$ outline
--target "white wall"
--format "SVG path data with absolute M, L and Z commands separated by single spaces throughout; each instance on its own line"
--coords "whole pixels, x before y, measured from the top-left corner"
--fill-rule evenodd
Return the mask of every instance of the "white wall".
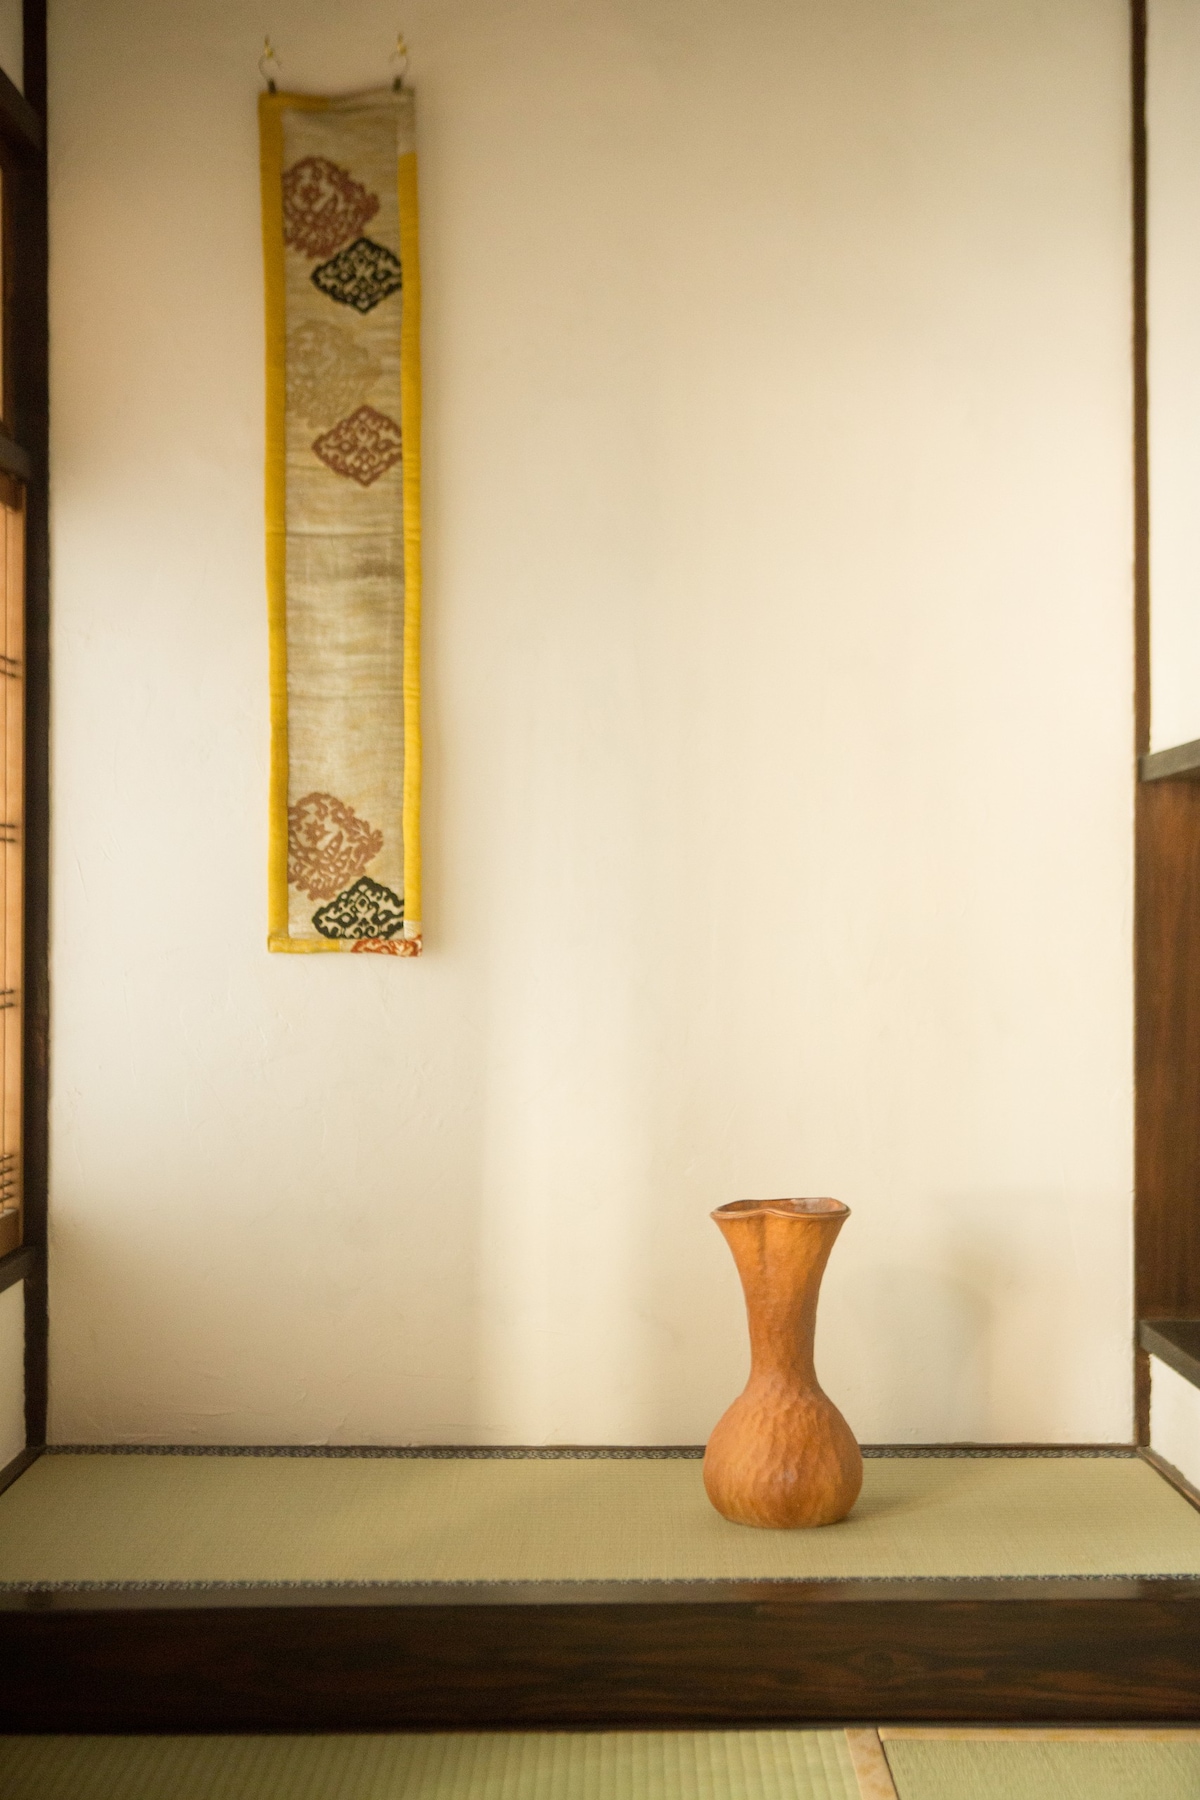
M 1200 1486 L 1200 1391 L 1168 1365 L 1156 1357 L 1151 1357 L 1151 1447 L 1194 1485 Z
M 1148 194 L 1148 354 L 1151 554 L 1151 745 L 1157 750 L 1200 738 L 1200 418 L 1200 0 L 1149 0 L 1147 55 Z
M 1130 1435 L 1130 628 L 1128 119 L 1125 5 L 1108 0 L 412 0 L 403 17 L 418 88 L 427 327 L 427 947 L 421 962 L 265 954 L 267 679 L 261 536 L 262 372 L 254 63 L 268 25 L 291 84 L 333 91 L 384 79 L 397 16 L 385 0 L 279 0 L 268 17 L 235 1 L 58 0 L 52 11 L 55 679 L 52 1429 L 56 1440 L 699 1441 L 744 1378 L 744 1327 L 733 1269 L 707 1210 L 736 1195 L 836 1193 L 855 1209 L 826 1278 L 819 1366 L 863 1439 L 1120 1439 Z

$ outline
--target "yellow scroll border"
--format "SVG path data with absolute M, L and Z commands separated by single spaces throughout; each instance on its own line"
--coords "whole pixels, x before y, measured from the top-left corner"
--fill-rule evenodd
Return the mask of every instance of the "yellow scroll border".
M 326 110 L 338 103 L 322 96 L 270 92 L 259 95 L 265 321 L 265 516 L 269 651 L 270 723 L 268 882 L 268 950 L 275 952 L 312 953 L 349 951 L 353 946 L 346 940 L 293 938 L 288 931 L 288 745 L 286 559 L 286 342 L 285 259 L 282 210 L 283 110 Z M 404 739 L 405 756 L 402 801 L 404 876 L 404 950 L 411 957 L 422 947 L 420 815 L 421 769 L 420 679 L 421 546 L 420 515 L 420 448 L 421 426 L 419 219 L 415 152 L 398 160 L 398 190 L 403 299 L 401 334 L 401 421 L 403 456 L 405 612 L 403 655 Z
M 403 290 L 401 338 L 401 379 L 402 483 L 404 514 L 405 609 L 402 682 L 404 705 L 404 769 L 402 803 L 405 935 L 419 951 L 422 943 L 422 870 L 420 824 L 422 753 L 420 700 L 421 548 L 421 449 L 422 403 L 420 353 L 421 301 L 417 167 L 415 151 L 398 158 L 399 225 Z

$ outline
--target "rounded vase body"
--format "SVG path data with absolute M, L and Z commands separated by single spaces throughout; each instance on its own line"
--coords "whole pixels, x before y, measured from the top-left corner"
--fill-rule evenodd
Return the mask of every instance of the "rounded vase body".
M 703 1468 L 705 1487 L 713 1506 L 729 1520 L 751 1526 L 792 1528 L 831 1524 L 846 1517 L 862 1486 L 862 1457 L 849 1425 L 818 1385 L 812 1356 L 820 1283 L 834 1242 L 850 1210 L 836 1199 L 817 1198 L 733 1202 L 712 1213 L 733 1253 L 745 1296 L 751 1345 L 751 1373 L 746 1388 L 720 1419 L 707 1444 Z

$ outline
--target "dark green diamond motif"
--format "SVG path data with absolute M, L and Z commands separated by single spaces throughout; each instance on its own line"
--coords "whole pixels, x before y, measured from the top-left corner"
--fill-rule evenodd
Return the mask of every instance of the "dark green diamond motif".
M 312 270 L 311 279 L 318 289 L 336 302 L 350 306 L 363 315 L 402 287 L 402 269 L 399 260 L 389 249 L 365 237 L 360 237 L 329 260 Z
M 396 936 L 402 929 L 404 918 L 403 902 L 392 890 L 364 875 L 312 915 L 312 923 L 321 934 L 331 939 L 354 940 L 369 938 L 386 939 Z

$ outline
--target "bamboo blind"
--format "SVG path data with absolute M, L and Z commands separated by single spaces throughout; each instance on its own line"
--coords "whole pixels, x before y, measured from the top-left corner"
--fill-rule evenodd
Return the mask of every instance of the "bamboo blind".
M 4 634 L 0 652 L 0 738 L 3 748 L 3 803 L 0 809 L 0 855 L 3 859 L 3 905 L 0 911 L 0 1255 L 8 1253 L 22 1242 L 22 988 L 24 860 L 24 711 L 25 515 L 23 487 L 8 476 L 0 474 L 0 625 Z

